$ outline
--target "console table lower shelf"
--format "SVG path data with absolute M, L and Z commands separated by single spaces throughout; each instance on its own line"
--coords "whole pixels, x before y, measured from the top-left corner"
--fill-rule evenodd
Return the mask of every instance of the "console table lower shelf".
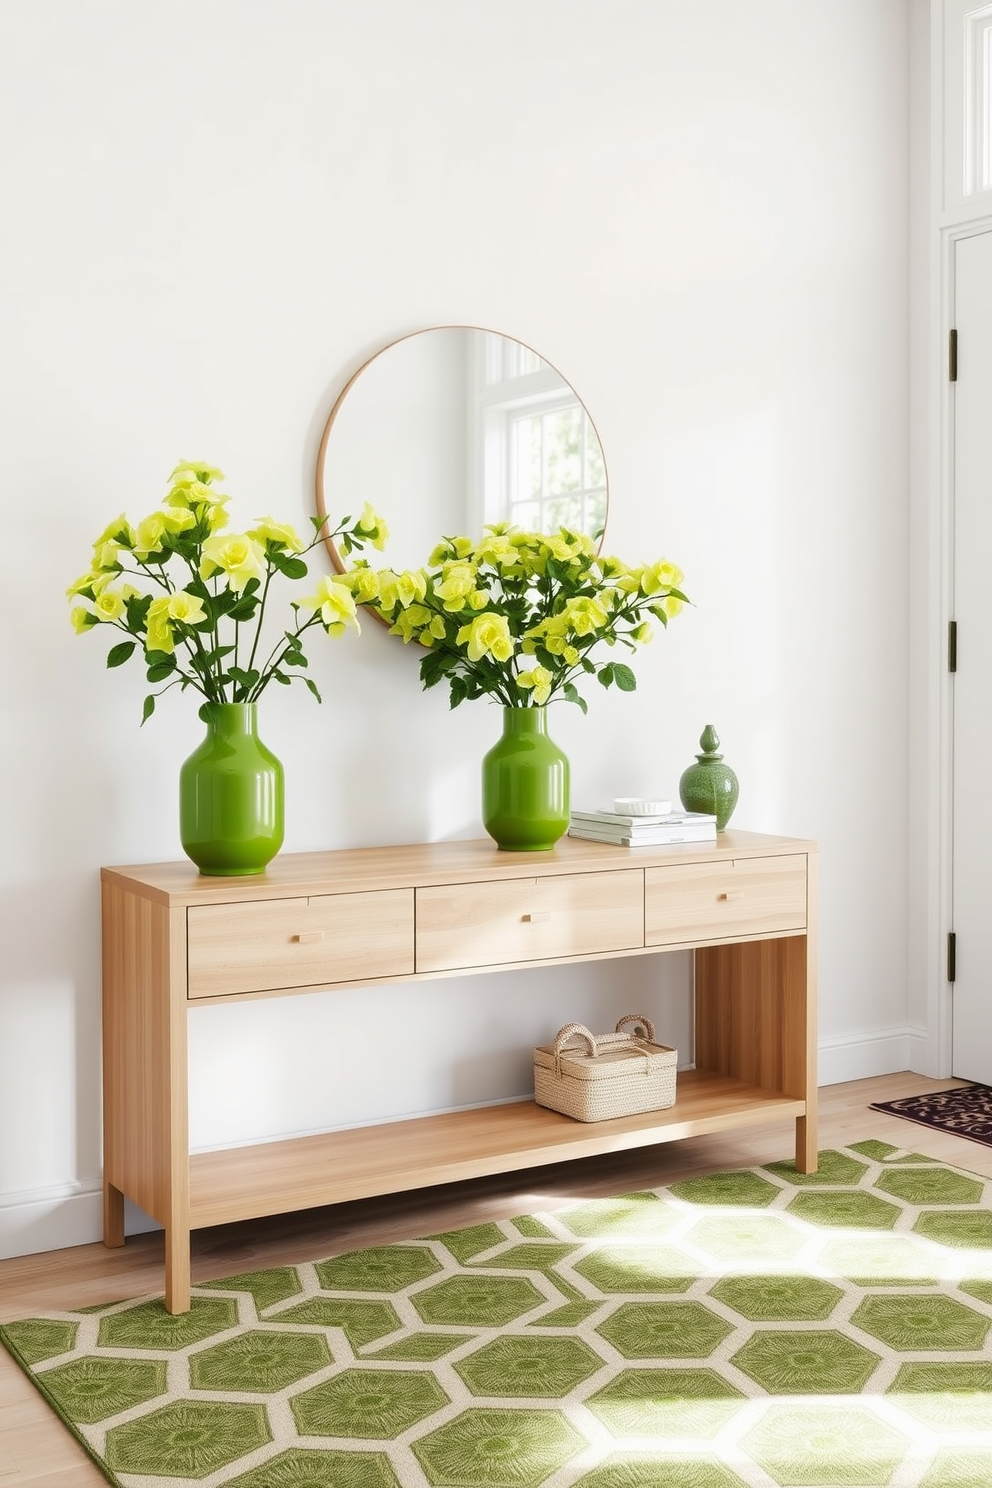
M 676 1105 L 663 1110 L 586 1124 L 529 1102 L 519 1102 L 192 1155 L 190 1159 L 190 1225 L 196 1228 L 431 1186 L 645 1146 L 806 1114 L 806 1103 L 723 1076 L 691 1071 L 679 1074 Z

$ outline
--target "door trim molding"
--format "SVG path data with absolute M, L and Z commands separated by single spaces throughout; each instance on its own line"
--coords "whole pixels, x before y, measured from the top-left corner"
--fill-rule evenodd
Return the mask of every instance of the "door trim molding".
M 948 931 L 955 930 L 953 868 L 954 857 L 953 780 L 954 738 L 954 682 L 944 659 L 940 668 L 940 742 L 937 793 L 940 814 L 938 903 L 941 915 L 936 930 L 938 957 Z M 942 546 L 940 636 L 946 636 L 948 622 L 956 617 L 955 568 L 955 387 L 946 375 L 941 379 L 939 448 L 940 452 L 939 521 Z M 944 226 L 940 232 L 940 262 L 942 319 L 940 344 L 947 345 L 949 330 L 956 327 L 956 249 L 959 242 L 992 233 L 992 213 L 986 212 L 970 221 Z M 944 963 L 934 980 L 937 994 L 928 1027 L 939 1078 L 953 1074 L 953 988 Z
M 977 8 L 976 0 L 910 0 L 910 280 L 911 290 L 909 396 L 910 426 L 909 609 L 908 616 L 910 687 L 908 727 L 910 796 L 907 805 L 909 836 L 907 974 L 908 1022 L 918 1026 L 918 1037 L 911 1040 L 912 1068 L 935 1078 L 948 1078 L 952 1063 L 952 988 L 946 977 L 946 936 L 953 928 L 953 838 L 952 799 L 953 694 L 946 653 L 947 626 L 953 616 L 953 390 L 947 374 L 948 334 L 953 325 L 955 244 L 961 239 L 992 230 L 992 201 L 987 191 L 966 199 L 954 184 L 957 162 L 964 147 L 963 87 L 965 62 L 964 34 L 955 21 L 961 11 Z

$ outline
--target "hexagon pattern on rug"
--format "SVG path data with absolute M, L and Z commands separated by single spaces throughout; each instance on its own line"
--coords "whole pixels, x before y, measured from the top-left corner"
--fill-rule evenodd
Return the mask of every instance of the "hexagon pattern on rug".
M 164 1361 L 89 1356 L 72 1360 L 47 1372 L 45 1377 L 46 1389 L 71 1419 L 87 1424 L 92 1424 L 120 1414 L 166 1393 L 167 1369 Z
M 274 1393 L 331 1364 L 331 1352 L 324 1337 L 312 1334 L 271 1329 L 252 1329 L 222 1343 L 193 1353 L 189 1360 L 190 1385 L 193 1389 L 255 1393 Z
M 195 1286 L 191 1312 L 173 1318 L 157 1298 L 69 1310 L 7 1324 L 0 1337 L 115 1484 L 127 1488 L 201 1483 L 215 1488 L 863 1488 L 988 1488 L 992 1481 L 992 1182 L 876 1140 L 822 1153 L 816 1174 L 800 1174 L 786 1161 L 471 1227 L 293 1266 L 252 1271 Z
M 382 1440 L 392 1440 L 420 1421 L 449 1404 L 448 1397 L 431 1372 L 425 1371 L 351 1369 L 292 1398 L 290 1404 L 301 1435 Z
M 432 1488 L 461 1488 L 465 1485 L 491 1485 L 495 1488 L 539 1488 L 546 1478 L 586 1447 L 585 1440 L 558 1410 L 468 1409 L 414 1444 L 414 1451 Z

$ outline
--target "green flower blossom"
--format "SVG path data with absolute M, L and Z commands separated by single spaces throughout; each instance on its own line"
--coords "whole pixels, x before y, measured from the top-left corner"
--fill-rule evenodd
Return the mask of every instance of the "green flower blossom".
M 257 525 L 247 533 L 247 537 L 263 548 L 270 543 L 274 549 L 292 553 L 300 553 L 304 551 L 305 544 L 291 525 L 278 523 L 269 517 L 257 518 Z
M 476 592 L 476 569 L 474 565 L 457 561 L 443 564 L 441 580 L 435 583 L 434 591 L 448 612 L 456 612 L 464 607 L 469 597 Z
M 76 606 L 70 612 L 70 622 L 78 635 L 95 624 L 99 623 L 96 616 L 83 606 Z
M 265 573 L 265 554 L 263 548 L 247 534 L 213 534 L 203 542 L 198 575 L 204 580 L 219 570 L 223 571 L 232 590 L 240 594 L 251 579 L 261 580 Z
M 533 669 L 522 671 L 518 674 L 517 681 L 521 688 L 533 690 L 534 701 L 536 705 L 544 705 L 550 697 L 554 680 L 553 673 L 543 666 L 538 666 Z
M 456 639 L 457 644 L 466 646 L 469 661 L 477 662 L 489 654 L 498 662 L 508 662 L 515 651 L 507 617 L 490 611 L 484 611 L 459 630 Z
M 367 604 L 379 598 L 380 586 L 378 574 L 362 561 L 348 572 L 340 576 L 340 582 L 346 584 L 359 604 Z
M 384 519 L 373 508 L 370 503 L 366 502 L 357 523 L 357 530 L 371 546 L 380 551 L 384 550 L 389 534 L 389 529 Z
M 355 599 L 349 587 L 336 575 L 325 577 L 321 580 L 316 593 L 298 602 L 300 607 L 318 611 L 322 622 L 329 635 L 340 635 L 348 625 L 359 631 L 360 627 L 357 619 Z
M 125 608 L 124 598 L 120 592 L 107 589 L 96 596 L 94 603 L 94 612 L 98 621 L 111 622 L 116 621 L 123 615 Z

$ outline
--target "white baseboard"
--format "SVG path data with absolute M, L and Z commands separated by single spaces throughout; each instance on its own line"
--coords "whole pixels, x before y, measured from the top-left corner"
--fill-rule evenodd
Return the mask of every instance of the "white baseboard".
M 934 1067 L 931 1039 L 926 1029 L 914 1028 L 908 1031 L 908 1061 L 904 1068 L 914 1072 L 937 1078 L 941 1078 L 941 1072 Z
M 102 1194 L 99 1185 L 67 1185 L 0 1197 L 0 1260 L 97 1242 L 102 1239 Z M 818 1051 L 818 1084 L 828 1085 L 908 1070 L 925 1071 L 929 1045 L 925 1029 L 907 1026 L 821 1041 Z M 161 1228 L 128 1200 L 126 1204 L 126 1233 L 133 1234 Z
M 102 1188 L 96 1185 L 65 1185 L 10 1195 L 0 1200 L 0 1260 L 94 1243 L 102 1240 L 103 1226 Z M 129 1201 L 125 1203 L 125 1226 L 127 1234 L 137 1234 L 161 1227 Z
M 861 1034 L 822 1040 L 818 1047 L 818 1085 L 829 1085 L 908 1070 L 921 1071 L 925 1068 L 928 1043 L 925 1029 L 906 1026 L 885 1030 L 879 1030 L 867 1035 Z

